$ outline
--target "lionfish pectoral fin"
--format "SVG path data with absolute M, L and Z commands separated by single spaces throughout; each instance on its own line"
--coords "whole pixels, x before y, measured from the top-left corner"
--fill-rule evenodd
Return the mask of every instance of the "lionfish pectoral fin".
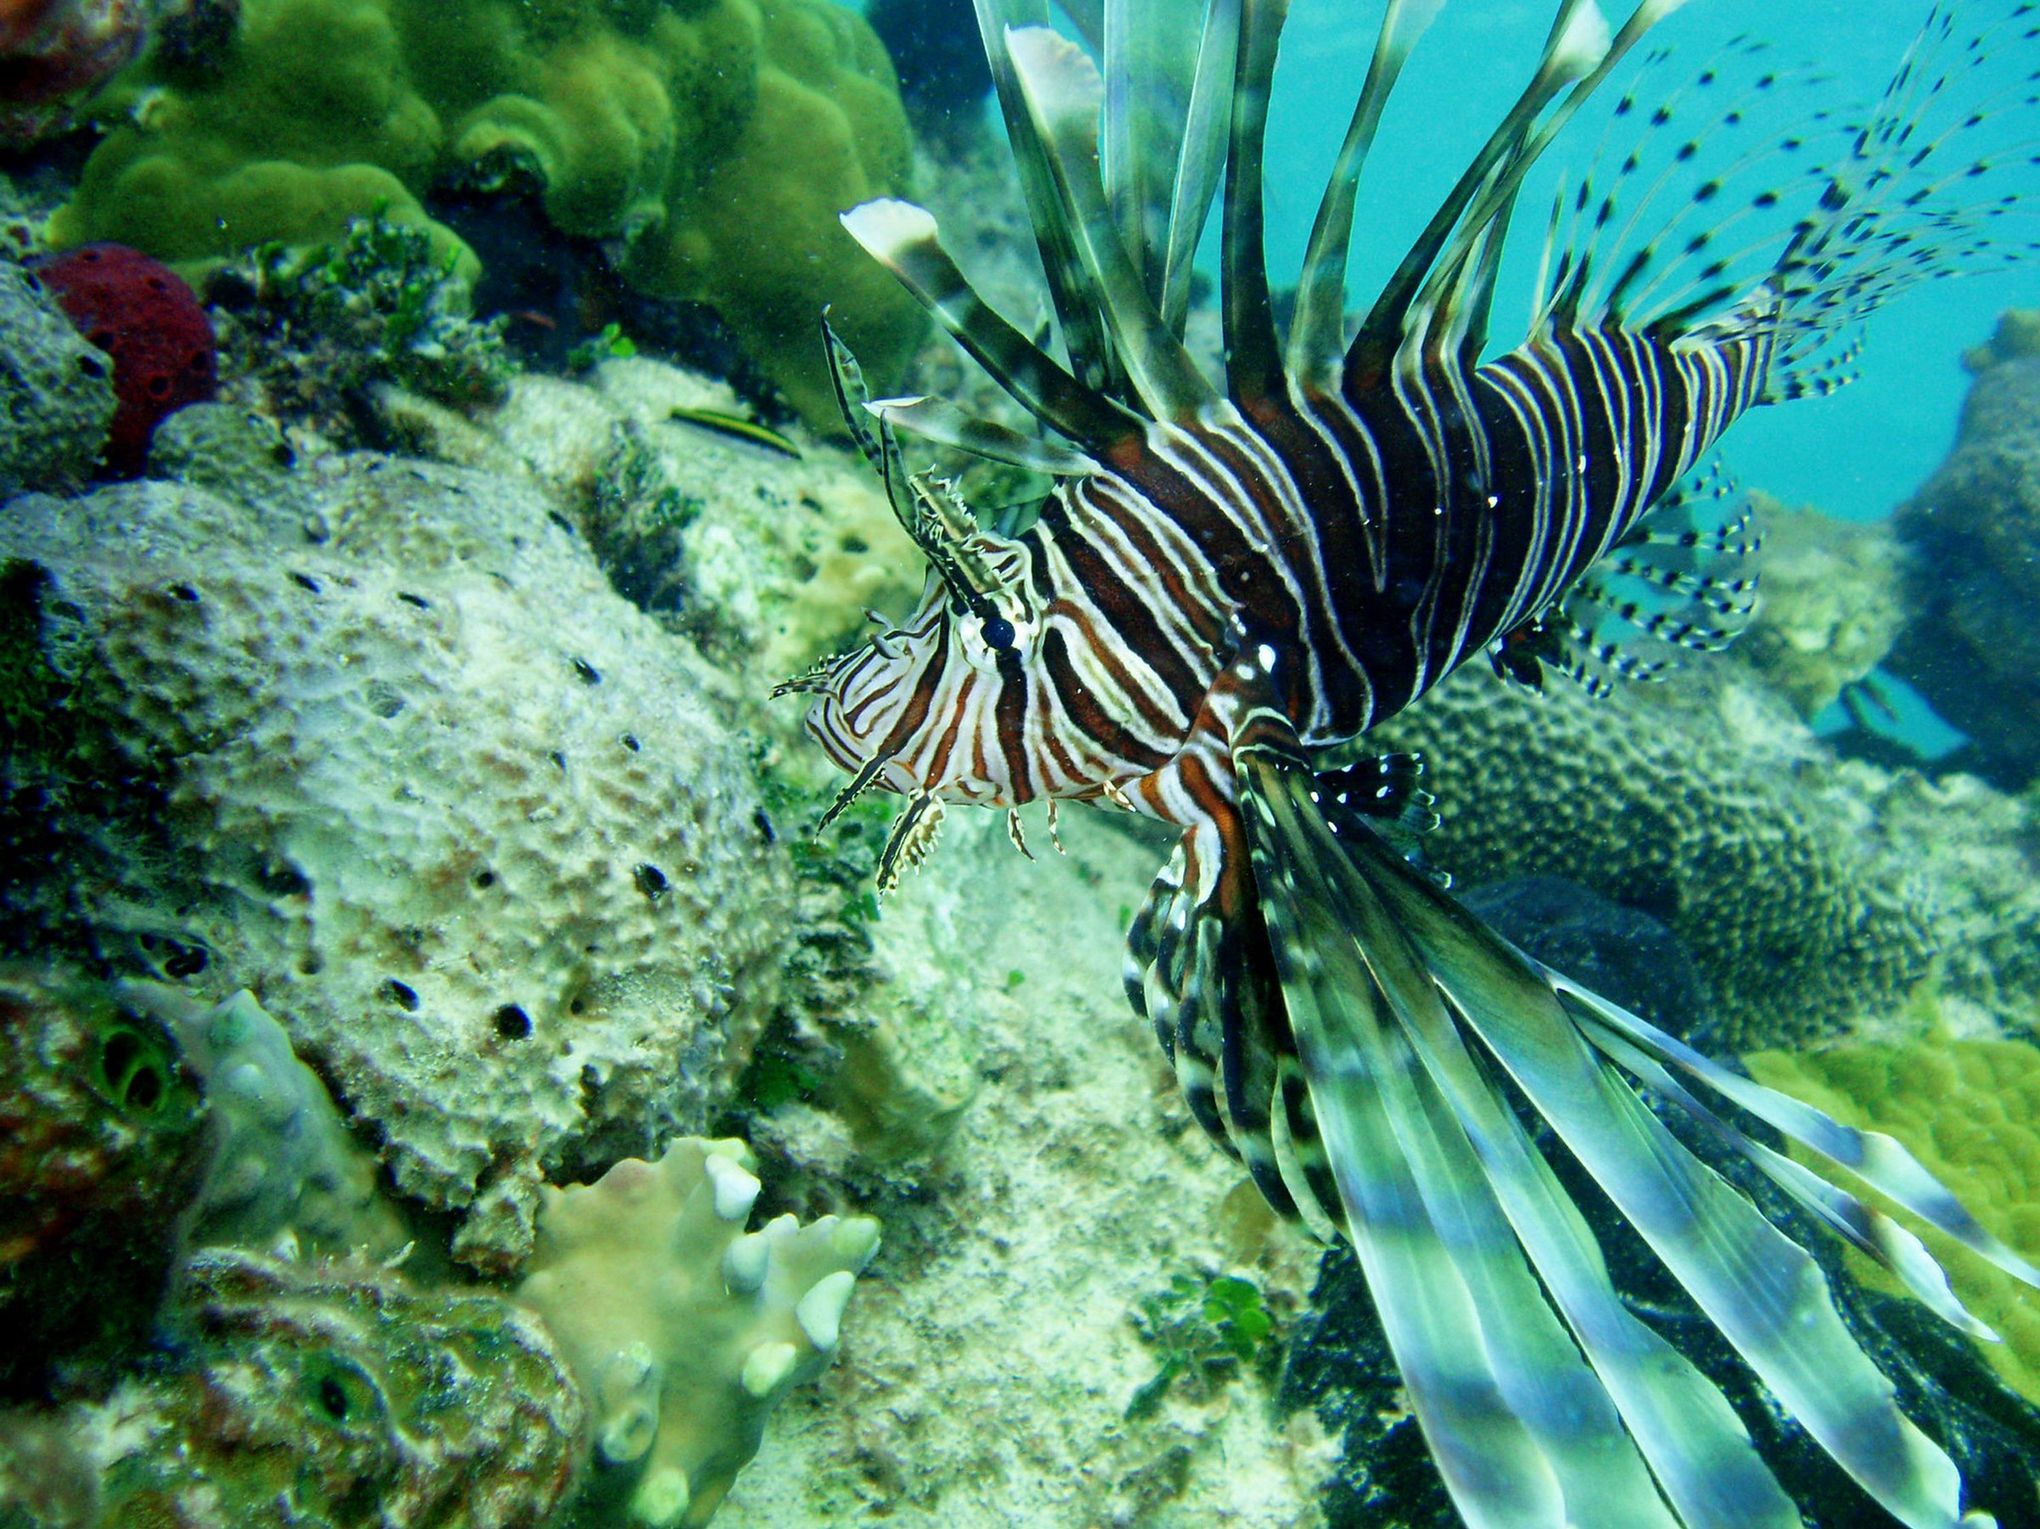
M 1577 580 L 1556 605 L 1518 624 L 1490 645 L 1490 659 L 1500 677 L 1540 691 L 1547 670 L 1565 674 L 1594 698 L 1609 695 L 1621 679 L 1662 679 L 1676 659 L 1670 648 L 1714 652 L 1725 649 L 1746 631 L 1756 615 L 1761 539 L 1748 501 L 1717 461 L 1677 485 Z M 1646 655 L 1653 643 L 1659 656 Z
M 1469 1172 L 1435 1192 L 1494 1199 L 1684 1523 L 1797 1522 L 1718 1391 L 1623 1318 L 1590 1235 L 1529 1145 L 1517 1140 L 1491 1078 L 1500 1067 L 1789 1413 L 1880 1504 L 1906 1525 L 1955 1524 L 1961 1488 L 1953 1463 L 1894 1404 L 1892 1386 L 1847 1331 L 1814 1260 L 1669 1133 L 1617 1070 L 1621 1046 L 1596 1047 L 1593 1025 L 1696 1071 L 1696 1059 L 1616 1009 L 1536 967 L 1405 861 L 1361 820 L 1327 808 L 1307 771 L 1263 749 L 1242 752 L 1240 769 L 1257 879 L 1321 1134 L 1340 1177 L 1349 1222 L 1367 1209 L 1348 1193 L 1365 1160 L 1342 1161 L 1346 1114 L 1364 1106 L 1363 1067 L 1389 1065 L 1406 1043 L 1430 1082 L 1399 1084 L 1415 1097 L 1432 1088 L 1471 1145 L 1457 1165 Z M 1842 1157 L 1866 1158 L 1950 1221 L 1946 1191 L 1912 1182 L 1896 1157 L 1840 1135 L 1822 1137 Z M 1819 1122 L 1787 1113 L 1803 1129 L 1820 1136 Z M 1440 1364 L 1420 1349 L 1403 1362 Z M 1390 1080 L 1418 1076 L 1405 1065 Z
M 1463 1035 L 1429 969 L 1422 941 L 1403 926 L 1374 882 L 1379 875 L 1431 886 L 1356 814 L 1331 803 L 1303 761 L 1258 747 L 1239 756 L 1240 788 L 1266 927 L 1318 1139 L 1337 1186 L 1332 1209 L 1355 1246 L 1421 1424 L 1462 1515 L 1476 1524 L 1591 1522 L 1791 1526 L 1799 1521 L 1724 1400 L 1700 1374 L 1630 1313 L 1613 1290 L 1593 1236 L 1497 1088 L 1490 1066 Z
M 895 890 L 904 869 L 918 867 L 932 851 L 944 813 L 942 800 L 925 790 L 911 796 L 906 807 L 894 824 L 879 857 L 876 872 L 877 891 L 883 896 Z

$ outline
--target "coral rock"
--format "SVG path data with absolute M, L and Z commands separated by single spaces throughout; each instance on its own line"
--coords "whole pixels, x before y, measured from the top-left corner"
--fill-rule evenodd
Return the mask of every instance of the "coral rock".
M 174 1221 L 197 1191 L 205 1160 L 205 1107 L 172 1033 L 154 1015 L 91 982 L 57 973 L 19 968 L 0 974 L 0 1319 L 9 1335 L 0 1348 L 0 1392 L 38 1389 L 46 1363 L 76 1350 L 116 1347 L 143 1332 L 154 1314 L 172 1258 Z
M 132 248 L 102 243 L 85 246 L 40 262 L 35 273 L 54 291 L 65 314 L 93 346 L 113 359 L 113 387 L 118 401 L 105 452 L 105 468 L 109 476 L 132 477 L 141 471 L 152 433 L 162 419 L 186 405 L 212 398 L 218 378 L 213 327 L 190 288 L 170 268 Z
M 481 475 L 361 457 L 249 480 L 242 501 L 164 482 L 117 486 L 80 499 L 21 498 L 0 521 L 0 555 L 43 569 L 35 618 L 74 687 L 65 714 L 84 739 L 40 833 L 54 845 L 29 921 L 140 966 L 150 940 L 210 955 L 193 982 L 205 998 L 249 986 L 378 1147 L 400 1191 L 463 1217 L 456 1249 L 474 1265 L 508 1271 L 528 1250 L 540 1179 L 583 1176 L 709 1123 L 775 1000 L 793 893 L 785 848 L 762 817 L 750 751 L 688 649 L 622 600 L 537 494 Z
M 112 360 L 85 342 L 38 280 L 18 266 L 0 259 L 0 433 L 0 501 L 28 489 L 60 489 L 75 486 L 92 476 L 116 411 Z
M 70 1413 L 73 1464 L 97 1470 L 105 1523 L 200 1529 L 259 1524 L 331 1529 L 365 1524 L 445 1526 L 449 1529 L 534 1529 L 547 1522 L 569 1489 L 578 1460 L 584 1405 L 543 1326 L 515 1302 L 483 1291 L 414 1290 L 386 1271 L 345 1263 L 296 1264 L 241 1251 L 210 1249 L 191 1259 L 164 1356 L 101 1405 Z M 0 1438 L 0 1489 L 5 1484 L 8 1441 Z
M 1910 621 L 1891 664 L 1948 720 L 1971 735 L 1971 753 L 1962 762 L 2004 789 L 2020 789 L 2040 774 L 2040 633 L 2032 614 L 2040 604 L 2040 347 L 2034 314 L 2007 313 L 1990 348 L 1968 358 L 1975 377 L 1965 404 L 1956 446 L 1944 463 L 1894 516 L 1896 535 L 1913 555 L 1908 586 Z
M 205 1080 L 213 1137 L 210 1165 L 189 1236 L 194 1243 L 265 1247 L 287 1234 L 309 1251 L 339 1255 L 360 1248 L 377 1257 L 394 1255 L 409 1241 L 405 1227 L 377 1192 L 373 1160 L 354 1143 L 321 1080 L 295 1056 L 284 1032 L 245 989 L 209 1009 L 191 1004 L 173 990 L 162 990 L 157 1002 L 185 1044 L 187 1058 Z
M 1694 958 L 1714 998 L 1719 1038 L 1739 1047 L 1802 1040 L 1902 1004 L 1912 985 L 1927 973 L 1933 946 L 1929 893 L 1903 858 L 1873 857 L 1866 845 L 1859 789 L 1821 791 L 1819 768 L 1833 757 L 1776 699 L 1721 669 L 1696 668 L 1669 685 L 1624 687 L 1603 701 L 1556 682 L 1540 697 L 1502 686 L 1486 673 L 1461 672 L 1380 731 L 1386 746 L 1421 750 L 1430 764 L 1444 823 L 1425 840 L 1428 856 L 1464 883 L 1527 875 L 1561 876 L 1650 914 L 1669 927 Z
M 769 1411 L 789 1390 L 819 1373 L 833 1355 L 855 1276 L 877 1249 L 878 1225 L 868 1218 L 825 1216 L 803 1227 L 787 1214 L 750 1233 L 744 1229 L 760 1187 L 750 1151 L 738 1140 L 676 1142 L 657 1163 L 625 1160 L 589 1187 L 544 1190 L 538 1247 L 517 1297 L 543 1313 L 594 1401 L 594 1502 L 625 1502 L 630 1520 L 653 1525 L 705 1524 L 759 1445 Z

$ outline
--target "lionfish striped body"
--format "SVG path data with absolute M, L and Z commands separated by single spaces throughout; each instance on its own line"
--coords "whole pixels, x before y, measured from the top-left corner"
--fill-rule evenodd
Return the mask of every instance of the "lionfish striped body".
M 1724 178 L 1701 181 L 1652 236 L 1596 274 L 1594 232 L 1618 222 L 1613 192 L 1556 208 L 1537 315 L 1521 347 L 1483 360 L 1502 242 L 1530 165 L 1676 0 L 1646 0 L 1612 33 L 1589 0 L 1563 0 L 1533 78 L 1349 336 L 1343 286 L 1356 186 L 1384 104 L 1437 0 L 1392 0 L 1313 236 L 1286 339 L 1278 339 L 1261 252 L 1260 148 L 1284 5 L 1278 0 L 1105 0 L 1104 75 L 1027 0 L 978 0 L 979 19 L 1038 234 L 1065 361 L 1036 345 L 977 298 L 919 207 L 873 202 L 843 220 L 1057 441 L 967 418 L 936 399 L 865 400 L 855 363 L 828 333 L 847 420 L 932 569 L 915 615 L 782 688 L 816 693 L 809 728 L 852 779 L 834 810 L 873 786 L 909 799 L 880 863 L 882 886 L 927 853 L 946 802 L 1005 807 L 1021 848 L 1019 806 L 1075 798 L 1147 814 L 1184 830 L 1129 935 L 1128 996 L 1154 1024 L 1195 1114 L 1277 1207 L 1354 1244 L 1420 1422 L 1459 1510 L 1473 1524 L 1798 1524 L 1723 1397 L 1616 1297 L 1591 1235 L 1499 1086 L 1508 1077 L 1788 1409 L 1873 1497 L 1906 1524 L 1954 1524 L 1961 1483 L 1842 1325 L 1814 1262 L 1667 1132 L 1635 1085 L 1685 1112 L 1967 1332 L 1985 1335 L 1909 1232 L 1719 1119 L 1694 1083 L 1821 1152 L 2031 1284 L 2040 1281 L 1899 1148 L 1753 1085 L 1499 940 L 1412 862 L 1430 807 L 1415 759 L 1364 753 L 1363 736 L 1477 652 L 1533 685 L 1553 666 L 1596 688 L 1650 668 L 1623 636 L 1720 647 L 1753 609 L 1748 521 L 1693 484 L 1696 466 L 1746 409 L 1831 385 L 1839 335 L 1898 289 L 2004 250 L 1950 196 L 1993 168 L 1956 152 L 1985 111 L 1936 136 L 1920 128 L 1952 74 L 1931 61 L 1955 31 L 1938 12 L 1879 106 L 1809 178 L 1805 208 L 1756 255 L 1718 252 L 1717 234 L 1782 202 L 1770 188 L 1725 212 Z M 984 529 L 946 480 L 907 470 L 900 431 L 1054 476 L 1036 524 L 1011 536 Z M 1191 253 L 1221 180 L 1225 386 L 1211 385 L 1181 346 Z

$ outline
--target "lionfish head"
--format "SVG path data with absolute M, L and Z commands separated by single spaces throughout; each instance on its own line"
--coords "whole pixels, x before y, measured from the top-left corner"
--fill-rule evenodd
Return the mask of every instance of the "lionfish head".
M 831 658 L 778 687 L 774 694 L 800 692 L 814 695 L 805 727 L 850 779 L 818 826 L 825 826 L 867 789 L 891 790 L 909 799 L 880 859 L 880 889 L 890 889 L 903 866 L 916 864 L 929 852 L 945 801 L 1012 807 L 1031 794 L 1013 766 L 1022 707 L 1001 703 L 1025 698 L 1028 667 L 1034 662 L 1042 626 L 1031 595 L 1026 544 L 982 529 L 948 482 L 922 474 L 905 478 L 895 500 L 902 520 L 930 563 L 927 583 L 913 613 L 898 626 L 886 622 L 861 646 Z

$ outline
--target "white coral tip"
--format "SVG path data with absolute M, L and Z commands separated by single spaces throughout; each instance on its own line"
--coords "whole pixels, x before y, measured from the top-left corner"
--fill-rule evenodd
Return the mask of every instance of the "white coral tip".
M 761 1188 L 760 1181 L 739 1164 L 723 1156 L 708 1156 L 703 1167 L 712 1185 L 716 1215 L 722 1220 L 740 1223 L 747 1219 Z
M 837 1271 L 821 1278 L 797 1303 L 794 1314 L 802 1330 L 817 1349 L 825 1353 L 833 1350 L 838 1340 L 841 1319 L 855 1283 L 855 1277 L 849 1271 Z
M 789 1342 L 765 1342 L 753 1349 L 746 1359 L 741 1372 L 741 1382 L 745 1391 L 754 1398 L 763 1399 L 778 1387 L 791 1374 L 798 1360 L 797 1349 Z
M 662 1529 L 679 1521 L 690 1503 L 691 1493 L 685 1472 L 669 1465 L 649 1472 L 640 1484 L 630 1503 L 633 1520 Z
M 860 1271 L 870 1260 L 880 1244 L 880 1225 L 874 1218 L 858 1216 L 844 1219 L 833 1230 L 830 1242 L 836 1255 Z
M 722 1272 L 726 1288 L 732 1293 L 748 1293 L 758 1290 L 765 1280 L 770 1256 L 770 1241 L 761 1233 L 749 1233 L 734 1239 L 725 1250 L 722 1265 Z

